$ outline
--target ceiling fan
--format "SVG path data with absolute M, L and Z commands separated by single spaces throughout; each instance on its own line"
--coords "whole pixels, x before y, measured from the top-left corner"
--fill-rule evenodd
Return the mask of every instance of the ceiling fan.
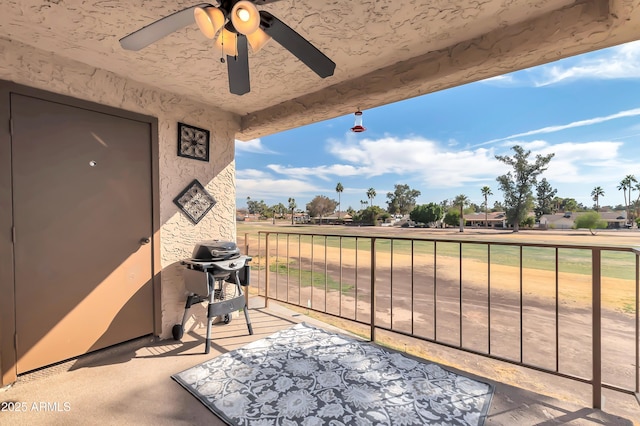
M 295 56 L 323 79 L 333 75 L 336 64 L 307 40 L 269 12 L 257 9 L 256 4 L 268 4 L 279 0 L 218 0 L 218 7 L 208 3 L 201 3 L 174 13 L 158 20 L 120 39 L 120 44 L 124 49 L 137 51 L 186 26 L 196 22 L 201 31 L 207 38 L 212 39 L 217 35 L 216 46 L 226 58 L 230 92 L 237 95 L 242 95 L 250 91 L 248 56 L 248 45 L 255 54 L 272 38 Z M 224 56 L 220 62 L 225 62 Z

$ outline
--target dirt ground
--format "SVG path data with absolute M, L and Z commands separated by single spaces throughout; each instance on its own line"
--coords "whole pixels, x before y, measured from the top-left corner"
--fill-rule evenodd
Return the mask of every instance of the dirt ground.
M 486 263 L 465 258 L 461 272 L 457 257 L 438 256 L 435 280 L 433 258 L 414 260 L 412 277 L 411 255 L 394 253 L 392 273 L 389 252 L 379 252 L 376 258 L 376 324 L 381 327 L 412 334 L 440 342 L 579 377 L 591 378 L 592 344 L 591 276 L 582 274 L 560 273 L 556 300 L 555 271 L 523 268 L 521 298 L 519 268 L 493 264 L 489 283 Z M 279 247 L 278 258 L 282 264 L 289 263 L 294 269 L 311 270 L 352 288 L 348 290 L 327 290 L 326 297 L 323 289 L 299 286 L 297 276 L 270 275 L 270 295 L 275 298 L 359 321 L 368 322 L 371 316 L 370 295 L 370 255 L 368 250 L 359 250 L 357 256 L 354 249 L 329 247 L 314 251 L 312 263 L 311 243 L 290 246 L 288 261 L 283 247 Z M 466 228 L 462 234 L 457 230 L 323 226 L 293 226 L 254 224 L 243 224 L 238 227 L 238 244 L 244 247 L 246 233 L 251 255 L 258 256 L 258 231 L 400 237 L 563 244 L 587 246 L 591 245 L 632 247 L 640 245 L 640 232 L 636 230 L 601 231 L 595 236 L 586 231 L 529 231 L 513 232 Z M 607 278 L 603 283 L 602 307 L 603 382 L 634 390 L 637 371 L 635 357 L 635 310 L 628 307 L 635 305 L 635 281 Z M 254 277 L 252 286 L 264 291 L 264 277 Z M 271 247 L 272 263 L 277 258 Z

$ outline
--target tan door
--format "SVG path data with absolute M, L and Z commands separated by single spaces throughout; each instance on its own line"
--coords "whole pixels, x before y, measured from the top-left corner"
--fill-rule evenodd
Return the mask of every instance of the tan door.
M 152 256 L 151 245 L 144 243 L 152 234 L 151 145 L 150 124 L 81 108 L 16 94 L 11 94 L 11 111 L 13 126 L 12 146 L 15 241 L 15 270 L 17 369 L 21 373 L 153 332 Z

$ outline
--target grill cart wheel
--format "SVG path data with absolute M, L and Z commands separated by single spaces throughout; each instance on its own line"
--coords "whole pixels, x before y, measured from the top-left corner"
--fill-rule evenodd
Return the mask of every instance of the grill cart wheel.
M 230 314 L 225 314 L 223 318 L 223 322 L 226 324 L 228 324 L 230 323 L 232 319 L 232 315 Z
M 175 324 L 172 329 L 172 333 L 174 340 L 181 340 L 181 339 L 183 336 L 184 330 L 182 325 L 180 324 Z

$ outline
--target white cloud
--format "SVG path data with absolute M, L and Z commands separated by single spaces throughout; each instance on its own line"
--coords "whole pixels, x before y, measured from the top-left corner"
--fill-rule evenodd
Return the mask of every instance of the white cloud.
M 245 142 L 243 141 L 235 140 L 235 148 L 237 152 L 246 152 L 262 154 L 275 154 L 276 152 L 269 149 L 263 146 L 260 139 L 253 139 Z
M 616 119 L 636 116 L 640 115 L 640 108 L 630 109 L 606 116 L 576 121 L 567 124 L 551 126 L 515 134 L 501 138 L 493 139 L 470 147 L 473 148 L 483 146 L 513 139 L 540 134 L 547 134 L 578 127 L 582 127 L 597 124 Z
M 503 86 L 508 87 L 516 85 L 518 82 L 515 77 L 513 73 L 510 74 L 500 75 L 488 78 L 480 81 L 482 83 L 490 84 L 496 86 Z
M 252 169 L 236 170 L 236 192 L 238 199 L 244 199 L 248 196 L 259 199 L 263 199 L 267 202 L 274 200 L 280 201 L 289 197 L 296 197 L 314 195 L 322 191 L 323 189 L 305 180 L 291 179 L 279 179 L 268 173 L 263 171 Z
M 294 167 L 271 164 L 267 166 L 267 168 L 279 174 L 285 175 L 297 179 L 307 179 L 318 178 L 329 181 L 334 176 L 354 176 L 366 173 L 367 169 L 350 165 L 339 164 L 329 165 L 330 166 L 325 165 L 314 167 Z
M 389 136 L 374 140 L 370 139 L 341 141 L 333 140 L 329 141 L 329 152 L 340 160 L 342 164 L 326 165 L 314 167 L 290 167 L 272 164 L 267 167 L 275 172 L 296 179 L 320 178 L 328 181 L 337 177 L 357 176 L 370 177 L 392 174 L 421 179 L 426 187 L 453 187 L 466 184 L 474 184 L 494 179 L 497 171 L 501 166 L 494 157 L 492 150 L 485 149 L 454 151 L 443 149 L 436 142 L 417 137 L 403 139 Z
M 536 68 L 542 73 L 536 80 L 536 86 L 543 86 L 560 83 L 561 82 L 582 79 L 603 79 L 640 78 L 640 41 L 636 41 L 608 49 L 602 51 L 584 55 L 576 62 L 570 66 L 565 66 L 564 63 L 544 66 Z
M 597 141 L 582 143 L 566 142 L 553 145 L 541 140 L 532 142 L 516 143 L 527 150 L 531 150 L 531 161 L 537 155 L 555 154 L 549 164 L 548 168 L 542 176 L 554 184 L 602 184 L 619 180 L 620 171 L 633 167 L 632 163 L 627 163 L 620 159 L 620 150 L 623 146 L 623 142 L 603 141 Z

